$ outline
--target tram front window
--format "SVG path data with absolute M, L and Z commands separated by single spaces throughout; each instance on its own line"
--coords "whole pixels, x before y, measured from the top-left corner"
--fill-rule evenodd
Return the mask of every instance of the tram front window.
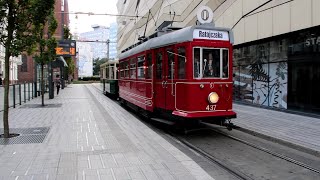
M 197 78 L 201 78 L 201 74 L 200 71 L 201 73 L 200 64 L 200 48 L 194 48 L 194 77 Z
M 203 49 L 203 77 L 205 78 L 216 77 L 220 77 L 220 49 Z
M 194 78 L 226 78 L 228 77 L 227 73 L 228 69 L 228 50 L 226 49 L 210 48 L 194 48 L 194 55 L 193 53 L 194 59 Z M 223 69 L 222 67 L 222 63 L 223 63 L 225 67 Z M 222 71 L 223 73 L 220 72 Z

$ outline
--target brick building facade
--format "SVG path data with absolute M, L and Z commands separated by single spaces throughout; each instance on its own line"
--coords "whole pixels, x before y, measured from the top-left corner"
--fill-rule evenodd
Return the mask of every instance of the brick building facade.
M 22 65 L 18 66 L 18 81 L 19 83 L 28 82 L 34 82 L 36 78 L 35 75 L 36 71 L 35 66 L 36 65 L 34 61 L 32 56 L 22 55 Z M 58 23 L 58 26 L 56 31 L 54 35 L 53 36 L 58 40 L 62 39 L 63 32 L 62 29 L 62 15 L 61 11 L 62 5 L 62 1 L 64 1 L 64 12 L 69 12 L 68 4 L 68 0 L 56 0 L 55 4 L 55 8 L 54 13 L 55 11 L 55 17 Z M 69 15 L 68 13 L 64 13 L 64 20 L 63 24 L 66 26 L 69 26 Z M 75 70 L 75 74 L 73 78 L 73 79 L 77 79 L 77 70 Z M 73 59 L 76 65 L 76 59 L 74 56 Z

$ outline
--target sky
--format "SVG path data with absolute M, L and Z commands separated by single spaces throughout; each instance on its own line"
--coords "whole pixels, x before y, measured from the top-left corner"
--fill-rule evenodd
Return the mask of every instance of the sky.
M 100 13 L 117 14 L 117 8 L 116 6 L 117 0 L 68 0 L 69 7 L 69 11 L 70 13 L 79 12 L 83 12 L 87 13 L 89 12 L 96 13 Z M 71 14 L 69 15 L 70 23 L 70 28 L 72 33 L 75 33 L 76 26 L 77 28 L 77 33 L 79 34 L 84 32 L 93 31 L 91 27 L 92 25 L 97 24 L 105 26 L 109 26 L 112 22 L 116 22 L 116 17 L 114 16 L 98 15 L 77 15 L 78 19 L 74 18 L 77 16 L 75 14 Z

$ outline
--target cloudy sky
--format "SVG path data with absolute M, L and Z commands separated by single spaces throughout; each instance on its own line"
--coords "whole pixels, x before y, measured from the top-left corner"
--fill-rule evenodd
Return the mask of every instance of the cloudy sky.
M 69 6 L 69 11 L 70 13 L 79 12 L 85 12 L 100 13 L 117 14 L 117 10 L 116 6 L 117 0 L 68 0 Z M 78 19 L 74 18 L 77 16 L 75 14 L 71 14 L 69 15 L 70 19 L 70 28 L 73 34 L 75 31 L 76 26 L 77 28 L 78 33 L 84 33 L 82 32 L 92 31 L 91 25 L 97 24 L 101 25 L 108 26 L 113 22 L 116 22 L 116 17 L 112 16 L 100 15 L 90 15 L 92 16 L 84 15 L 78 15 Z

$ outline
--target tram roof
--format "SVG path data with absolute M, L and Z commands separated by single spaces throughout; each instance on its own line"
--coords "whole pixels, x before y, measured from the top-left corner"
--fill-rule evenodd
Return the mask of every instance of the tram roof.
M 106 66 L 110 64 L 116 64 L 120 61 L 117 59 L 113 60 L 109 60 L 106 62 L 100 65 L 100 67 L 102 67 Z
M 223 31 L 227 31 L 229 34 L 229 38 L 231 43 L 233 44 L 234 40 L 233 34 L 231 30 L 232 29 L 227 28 L 215 27 L 213 25 L 209 24 L 205 24 L 203 25 L 199 25 L 191 26 L 178 30 L 162 35 L 158 37 L 153 38 L 119 55 L 119 59 L 123 59 L 133 55 L 144 51 L 161 47 L 173 44 L 192 41 L 193 39 L 193 33 L 195 29 L 212 30 Z

